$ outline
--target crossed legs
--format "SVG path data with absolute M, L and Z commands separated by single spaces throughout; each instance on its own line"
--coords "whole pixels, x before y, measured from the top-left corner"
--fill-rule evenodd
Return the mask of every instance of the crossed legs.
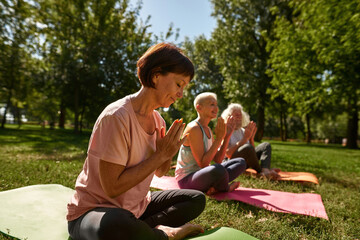
M 157 240 L 158 239 L 176 239 L 180 233 L 185 236 L 192 233 L 199 233 L 202 229 L 198 226 L 190 224 L 186 225 L 185 223 L 197 217 L 203 210 L 205 206 L 205 197 L 201 192 L 193 190 L 169 190 L 167 191 L 152 192 L 152 200 L 143 215 L 137 218 L 129 211 L 121 208 L 96 208 L 88 212 L 79 218 L 68 223 L 69 233 L 73 240 L 115 240 L 122 239 L 126 240 L 145 239 Z

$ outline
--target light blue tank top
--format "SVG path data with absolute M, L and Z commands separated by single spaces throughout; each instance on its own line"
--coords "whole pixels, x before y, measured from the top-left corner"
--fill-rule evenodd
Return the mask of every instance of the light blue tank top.
M 190 146 L 186 146 L 182 145 L 180 148 L 177 159 L 177 164 L 175 172 L 175 177 L 177 181 L 178 181 L 185 177 L 189 174 L 197 171 L 201 169 L 197 163 L 191 151 L 191 150 Z M 203 128 L 199 122 L 195 121 L 200 127 L 201 131 L 202 131 L 203 137 L 204 150 L 207 151 L 209 150 L 212 144 L 212 134 L 210 130 L 210 138 L 208 138 Z

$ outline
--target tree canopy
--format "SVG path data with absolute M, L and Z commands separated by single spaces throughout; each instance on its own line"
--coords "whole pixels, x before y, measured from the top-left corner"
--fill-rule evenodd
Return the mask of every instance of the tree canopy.
M 275 88 L 273 96 L 280 95 L 289 103 L 294 104 L 299 112 L 306 114 L 313 114 L 325 110 L 329 111 L 337 109 L 336 105 L 341 105 L 348 115 L 347 145 L 352 148 L 357 148 L 358 118 L 360 85 L 359 72 L 360 67 L 359 36 L 360 29 L 359 18 L 360 2 L 348 0 L 342 2 L 317 0 L 309 2 L 299 1 L 291 1 L 295 13 L 292 18 L 278 17 L 275 30 L 276 36 L 267 49 L 271 51 L 270 61 L 272 68 L 267 71 L 273 78 L 271 83 Z M 329 108 L 323 106 L 334 106 Z
M 218 96 L 219 109 L 223 110 L 231 102 L 241 103 L 258 126 L 257 141 L 266 136 L 280 136 L 283 141 L 288 137 L 301 138 L 306 135 L 308 143 L 313 137 L 334 139 L 347 138 L 347 147 L 357 148 L 359 116 L 360 74 L 360 3 L 355 0 L 346 0 L 339 2 L 335 0 L 316 0 L 310 1 L 288 0 L 211 0 L 213 11 L 212 16 L 217 20 L 217 25 L 208 39 L 201 34 L 192 41 L 188 39 L 178 44 L 195 64 L 195 76 L 184 92 L 184 98 L 169 108 L 160 110 L 168 123 L 181 116 L 187 122 L 197 117 L 192 103 L 196 95 L 205 91 L 215 92 Z M 22 114 L 35 122 L 48 121 L 51 127 L 71 125 L 77 133 L 84 127 L 91 127 L 98 115 L 107 104 L 139 89 L 140 85 L 136 75 L 136 62 L 149 46 L 173 36 L 177 37 L 180 30 L 170 23 L 168 31 L 157 36 L 149 31 L 150 16 L 144 21 L 138 17 L 142 5 L 141 1 L 135 6 L 129 6 L 129 0 L 96 1 L 92 0 L 0 0 L 0 104 L 6 108 L 1 120 L 4 128 L 7 113 L 11 111 L 20 125 Z

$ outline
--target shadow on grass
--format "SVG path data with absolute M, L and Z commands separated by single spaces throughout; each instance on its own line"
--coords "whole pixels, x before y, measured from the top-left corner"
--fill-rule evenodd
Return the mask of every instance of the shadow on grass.
M 51 155 L 58 152 L 61 153 L 67 153 L 74 152 L 74 149 L 79 149 L 86 153 L 88 143 L 90 136 L 89 132 L 84 133 L 76 134 L 71 130 L 55 129 L 56 130 L 44 129 L 36 129 L 32 130 L 22 129 L 0 129 L 0 144 L 3 146 L 15 146 L 20 143 L 27 146 L 31 148 L 31 151 L 47 155 Z
M 294 217 L 288 220 L 290 223 L 288 224 L 294 228 L 303 228 L 306 233 L 307 234 L 312 235 L 316 238 L 313 234 L 315 229 L 315 232 L 317 232 L 319 238 L 322 234 L 321 230 L 329 229 L 332 226 L 331 219 L 329 221 L 321 218 L 312 217 L 308 216 L 300 216 L 298 217 Z
M 322 180 L 327 182 L 330 183 L 336 184 L 342 186 L 340 187 L 348 188 L 356 190 L 359 190 L 360 188 L 358 183 L 343 179 L 344 178 L 340 178 L 333 175 L 329 175 L 327 174 L 322 176 Z
M 329 144 L 313 143 L 297 142 L 286 142 L 274 141 L 270 141 L 272 145 L 277 145 L 290 146 L 297 147 L 316 148 L 328 149 L 347 150 L 354 150 L 346 148 L 339 144 Z

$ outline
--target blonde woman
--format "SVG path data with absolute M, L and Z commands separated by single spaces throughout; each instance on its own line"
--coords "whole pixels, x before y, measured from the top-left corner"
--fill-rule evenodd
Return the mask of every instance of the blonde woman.
M 257 130 L 256 123 L 250 120 L 249 116 L 243 109 L 242 104 L 232 103 L 224 110 L 221 116 L 226 120 L 232 117 L 235 122 L 235 129 L 232 134 L 226 152 L 226 156 L 229 158 L 236 158 L 241 157 L 245 159 L 248 167 L 250 167 L 257 171 L 257 173 L 268 178 L 272 178 L 273 179 L 278 177 L 279 169 L 270 169 L 271 161 L 271 146 L 269 142 L 264 142 L 255 147 L 254 138 Z
M 240 183 L 236 181 L 231 182 L 246 170 L 246 163 L 244 159 L 240 158 L 234 158 L 224 162 L 225 154 L 229 140 L 235 125 L 231 117 L 226 124 L 223 118 L 219 117 L 215 129 L 215 138 L 209 126 L 211 120 L 217 118 L 218 111 L 217 98 L 216 93 L 205 92 L 198 95 L 194 101 L 194 106 L 199 116 L 187 125 L 184 134 L 188 134 L 187 138 L 180 149 L 177 160 L 177 166 L 175 172 L 175 176 L 181 189 L 197 189 L 210 195 L 216 192 L 230 192 L 237 188 Z

